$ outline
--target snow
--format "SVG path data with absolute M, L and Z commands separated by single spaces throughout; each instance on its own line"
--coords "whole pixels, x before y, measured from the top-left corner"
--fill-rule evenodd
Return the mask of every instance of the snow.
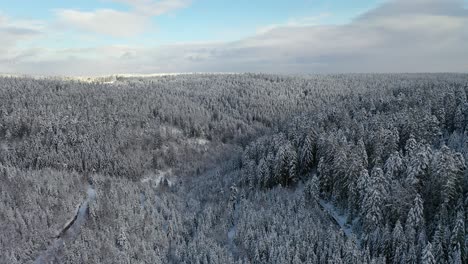
M 228 239 L 231 244 L 233 240 L 236 232 L 236 226 L 233 226 L 229 229 L 228 234 Z
M 227 240 L 229 249 L 233 255 L 236 255 L 238 251 L 236 244 L 234 242 L 234 238 L 236 234 L 237 227 L 236 224 L 233 224 L 229 229 L 227 235 Z
M 96 192 L 90 184 L 87 189 L 87 197 L 78 207 L 74 217 L 70 220 L 64 225 L 64 229 L 47 249 L 38 256 L 34 263 L 37 264 L 50 263 L 54 263 L 58 261 L 61 263 L 61 252 L 63 249 L 65 244 L 73 241 L 78 235 L 80 231 L 81 226 L 85 223 L 86 219 L 87 211 L 90 203 L 93 202 L 96 196 Z
M 227 240 L 229 249 L 233 255 L 234 256 L 236 256 L 238 254 L 238 250 L 236 245 L 234 242 L 234 237 L 236 236 L 237 228 L 237 221 L 239 217 L 239 213 L 237 208 L 235 207 L 233 207 L 231 223 L 231 227 L 228 229 L 227 236 Z
M 61 230 L 65 229 L 68 226 L 72 224 L 72 222 L 76 220 L 75 218 L 70 218 L 63 226 Z M 80 203 L 76 205 L 75 211 L 73 215 L 78 215 L 82 206 L 82 203 Z M 58 231 L 57 236 L 61 233 L 59 232 Z
M 159 184 L 165 180 L 168 182 L 169 186 L 173 186 L 174 182 L 169 179 L 170 176 L 172 176 L 172 169 L 169 169 L 164 171 L 158 170 L 154 173 L 152 173 L 148 175 L 141 180 L 142 183 L 146 183 L 151 182 L 155 183 L 156 187 L 160 185 Z
M 187 141 L 190 143 L 188 144 L 203 146 L 207 145 L 209 142 L 208 140 L 201 138 L 189 138 Z
M 82 76 L 76 75 L 61 76 L 45 75 L 18 74 L 8 73 L 0 73 L 0 77 L 7 78 L 31 78 L 39 80 L 45 79 L 64 80 L 71 80 L 85 82 L 100 82 L 109 83 L 114 81 L 105 81 L 109 79 L 126 78 L 150 78 L 170 76 L 191 75 L 239 75 L 242 73 L 232 72 L 168 72 L 166 73 L 150 73 L 146 74 L 142 73 L 120 73 L 105 75 L 86 75 Z
M 94 200 L 96 195 L 96 193 L 95 189 L 91 186 L 89 186 L 87 190 L 87 194 L 88 196 L 87 201 L 88 203 Z
M 208 150 L 208 146 L 209 140 L 207 140 L 203 138 L 190 138 L 186 140 L 187 144 L 193 148 L 203 152 L 205 152 Z
M 174 126 L 162 126 L 160 131 L 164 134 L 174 136 L 183 136 L 183 131 L 181 129 Z
M 144 192 L 140 192 L 140 207 L 143 208 L 145 207 L 146 198 Z
M 352 225 L 346 224 L 348 216 L 347 214 L 341 214 L 338 210 L 331 202 L 320 199 L 319 203 L 330 216 L 334 218 L 334 219 L 346 236 L 346 237 L 350 238 L 354 237 L 355 238 L 356 236 L 353 231 Z M 357 220 L 356 218 L 354 221 L 353 219 L 353 225 Z

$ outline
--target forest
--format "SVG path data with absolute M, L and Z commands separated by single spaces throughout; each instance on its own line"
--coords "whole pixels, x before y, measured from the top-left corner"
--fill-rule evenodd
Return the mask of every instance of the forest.
M 283 75 L 245 73 L 241 74 L 188 74 L 146 77 L 116 77 L 110 82 L 52 78 L 0 77 L 0 263 L 192 263 L 196 264 L 221 263 L 369 263 L 460 264 L 468 262 L 468 74 L 357 74 Z

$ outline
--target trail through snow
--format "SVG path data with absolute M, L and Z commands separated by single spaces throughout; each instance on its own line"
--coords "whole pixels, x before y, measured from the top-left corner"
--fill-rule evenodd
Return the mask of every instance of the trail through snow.
M 358 239 L 356 235 L 353 231 L 353 227 L 352 226 L 356 223 L 358 219 L 354 219 L 352 224 L 347 224 L 347 220 L 348 216 L 347 214 L 340 214 L 337 209 L 331 202 L 320 199 L 319 204 L 323 207 L 324 211 L 330 215 L 348 238 Z
M 237 257 L 238 251 L 237 247 L 234 241 L 235 235 L 236 237 L 237 227 L 237 222 L 239 217 L 239 213 L 236 205 L 233 208 L 231 223 L 231 227 L 228 229 L 227 236 L 228 247 L 235 258 Z
M 89 205 L 95 199 L 96 193 L 92 185 L 89 185 L 87 189 L 87 198 L 82 202 L 73 218 L 65 224 L 64 228 L 59 234 L 51 245 L 35 260 L 34 264 L 58 263 L 62 263 L 61 258 L 62 252 L 65 244 L 73 241 L 78 236 L 81 226 L 85 223 Z

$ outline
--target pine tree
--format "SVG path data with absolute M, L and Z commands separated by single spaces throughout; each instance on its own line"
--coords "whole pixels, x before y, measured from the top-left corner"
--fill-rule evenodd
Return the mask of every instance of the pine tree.
M 465 129 L 466 123 L 465 116 L 463 111 L 463 107 L 460 103 L 457 108 L 454 117 L 454 128 L 459 131 L 463 131 L 464 127 Z
M 414 199 L 413 205 L 408 214 L 408 216 L 406 226 L 408 228 L 412 228 L 417 231 L 421 231 L 424 225 L 424 218 L 423 209 L 424 211 L 423 205 L 423 201 L 420 195 L 416 193 L 416 197 Z
M 360 138 L 357 144 L 357 152 L 362 161 L 362 163 L 363 167 L 367 169 L 368 167 L 368 157 L 366 149 L 364 142 L 362 138 Z
M 120 228 L 119 233 L 117 239 L 117 245 L 121 251 L 126 250 L 128 248 L 127 241 L 126 231 L 124 227 Z
M 345 146 L 341 146 L 337 148 L 337 151 L 334 156 L 333 163 L 333 190 L 332 195 L 338 199 L 338 201 L 343 201 L 346 197 L 348 192 L 347 188 L 348 184 L 349 169 L 351 165 L 347 154 L 347 150 Z
M 330 171 L 330 167 L 322 156 L 319 161 L 318 168 L 318 173 L 320 181 L 321 188 L 324 192 L 325 193 L 329 194 L 331 190 L 331 187 L 333 183 L 332 178 L 332 172 Z
M 370 184 L 379 191 L 383 199 L 387 196 L 388 192 L 388 188 L 389 184 L 388 179 L 386 179 L 382 170 L 380 167 L 375 167 L 372 169 L 370 181 L 371 180 Z
M 289 142 L 285 145 L 281 146 L 277 153 L 276 162 L 276 175 L 277 183 L 281 183 L 282 185 L 286 186 L 293 183 L 297 181 L 298 177 L 297 172 L 297 154 L 293 147 Z
M 435 264 L 437 263 L 435 258 L 433 255 L 432 251 L 432 247 L 431 243 L 428 242 L 423 251 L 421 258 L 421 264 Z
M 460 257 L 463 261 L 466 257 L 465 255 L 466 253 L 465 248 L 460 245 L 465 245 L 465 225 L 464 212 L 460 210 L 457 214 L 455 221 L 455 223 L 451 236 L 450 242 L 452 249 L 457 248 L 457 249 L 460 253 Z
M 436 263 L 444 263 L 446 262 L 444 249 L 442 244 L 443 243 L 439 242 L 438 243 L 434 245 L 433 249 L 433 253 Z
M 453 205 L 461 191 L 461 184 L 465 167 L 465 161 L 463 157 L 460 153 L 455 153 L 448 148 L 447 146 L 443 146 L 440 151 L 439 155 L 437 157 L 436 172 L 438 176 L 444 181 L 442 191 L 443 202 L 447 204 L 448 206 Z
M 386 179 L 390 180 L 395 178 L 399 178 L 400 173 L 403 169 L 403 160 L 400 153 L 401 152 L 395 151 L 389 157 L 385 163 L 384 167 Z
M 417 264 L 418 262 L 418 258 L 416 250 L 415 245 L 414 243 L 410 242 L 408 246 L 408 252 L 407 250 L 406 258 L 405 262 L 408 264 Z
M 265 188 L 268 187 L 268 186 L 270 175 L 269 169 L 267 164 L 264 158 L 261 158 L 258 165 L 257 166 L 257 171 L 256 171 L 259 184 L 263 187 Z
M 304 139 L 304 141 L 301 150 L 301 164 L 303 173 L 306 173 L 312 169 L 314 160 L 314 148 L 313 144 L 314 144 L 312 136 L 309 134 L 307 134 Z
M 419 231 L 419 233 L 416 245 L 417 254 L 419 258 L 419 260 L 422 255 L 425 247 L 428 242 L 428 240 L 426 236 L 426 233 L 424 229 L 423 229 Z
M 392 255 L 393 263 L 403 263 L 405 259 L 403 256 L 406 250 L 407 243 L 403 228 L 399 220 L 398 220 L 393 230 L 392 235 Z
M 375 182 L 371 178 L 371 183 L 369 187 L 365 192 L 366 194 L 364 198 L 363 205 L 364 213 L 363 217 L 365 229 L 369 232 L 371 232 L 381 225 L 382 218 L 383 216 L 382 212 L 383 198 L 380 186 Z
M 285 146 L 281 146 L 277 152 L 275 160 L 276 160 L 275 165 L 275 184 L 284 184 L 286 181 L 288 177 L 289 169 L 289 163 L 287 154 Z
M 425 177 L 426 171 L 429 165 L 432 155 L 430 147 L 427 145 L 420 144 L 408 152 L 407 161 L 406 171 L 407 175 L 407 183 L 412 186 L 417 190 L 421 184 L 421 179 Z
M 383 210 L 384 200 L 387 192 L 386 185 L 386 180 L 384 179 L 383 172 L 379 167 L 374 167 L 371 174 L 368 185 L 364 190 L 364 198 L 362 202 L 364 226 L 367 231 L 371 232 L 378 228 L 378 227 L 382 227 L 383 214 Z M 363 176 L 362 174 L 361 184 L 365 184 L 365 171 Z
M 413 134 L 410 134 L 410 136 L 406 143 L 405 148 L 406 156 L 411 156 L 412 154 L 415 150 L 417 146 L 417 142 Z
M 299 176 L 298 173 L 298 160 L 297 153 L 293 147 L 291 145 L 288 152 L 289 157 L 288 172 L 288 184 L 291 184 L 297 182 Z
M 346 172 L 346 182 L 344 186 L 346 188 L 342 191 L 346 192 L 347 198 L 347 206 L 349 209 L 349 215 L 348 220 L 350 221 L 355 218 L 359 208 L 360 204 L 360 192 L 358 188 L 358 183 L 360 174 L 364 167 L 360 164 L 359 157 L 354 153 L 350 158 L 349 168 Z
M 449 258 L 449 262 L 452 264 L 462 264 L 461 247 L 459 243 L 458 243 L 452 247 Z
M 319 200 L 320 191 L 319 186 L 319 180 L 317 176 L 315 175 L 314 175 L 311 180 L 308 181 L 304 189 L 305 196 L 306 200 L 312 202 L 313 204 L 318 202 Z
M 364 201 L 366 194 L 367 190 L 369 189 L 370 183 L 370 179 L 369 174 L 367 169 L 363 169 L 360 174 L 357 183 L 357 188 L 359 195 L 359 200 L 358 204 L 362 205 Z

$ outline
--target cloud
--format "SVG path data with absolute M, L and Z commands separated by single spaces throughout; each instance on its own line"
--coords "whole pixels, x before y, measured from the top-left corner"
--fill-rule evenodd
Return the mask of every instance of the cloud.
M 180 9 L 187 7 L 191 4 L 191 0 L 161 0 L 157 1 L 149 0 L 108 0 L 110 1 L 127 4 L 133 7 L 136 12 L 142 14 L 153 16 L 157 16 L 171 12 Z
M 466 45 L 468 41 L 468 15 L 462 1 L 452 0 L 423 0 L 408 1 L 399 0 L 389 2 L 360 16 L 347 25 L 339 25 L 281 26 L 240 41 L 218 46 L 202 66 L 212 65 L 212 69 L 224 69 L 228 71 L 316 72 L 426 72 L 455 71 L 462 72 L 468 70 L 468 49 Z M 215 67 L 217 61 L 220 66 Z
M 454 16 L 460 16 L 465 17 L 468 15 L 467 10 L 463 8 L 465 4 L 463 0 L 413 0 L 409 1 L 405 0 L 394 0 L 392 1 L 387 1 L 375 9 L 368 12 L 360 17 L 359 20 L 368 20 L 377 19 L 390 16 L 393 17 L 396 15 L 431 15 Z
M 91 11 L 83 11 L 72 9 L 60 9 L 55 12 L 59 23 L 66 26 L 71 29 L 75 29 L 85 33 L 91 32 L 97 34 L 123 38 L 137 36 L 143 33 L 150 27 L 151 21 L 151 17 L 158 16 L 186 7 L 191 4 L 191 0 L 162 0 L 158 1 L 146 0 L 107 0 L 109 1 L 127 4 L 132 8 L 128 11 L 119 11 L 112 9 L 99 9 Z
M 0 31 L 5 34 L 13 36 L 22 37 L 27 37 L 41 34 L 45 27 L 45 24 L 39 21 L 31 20 L 14 20 L 4 15 L 0 14 Z
M 298 27 L 313 26 L 317 26 L 320 22 L 322 20 L 325 18 L 329 17 L 332 15 L 329 13 L 322 13 L 316 16 L 315 16 L 299 18 L 295 18 L 289 19 L 286 23 L 274 24 L 258 28 L 256 33 L 260 34 L 265 33 L 274 29 L 284 27 Z
M 39 59 L 30 56 L 15 64 L 15 70 L 23 73 L 77 75 L 97 75 L 119 73 L 195 72 L 279 72 L 283 73 L 344 72 L 468 72 L 468 49 L 466 45 L 468 41 L 468 14 L 461 0 L 417 0 L 411 1 L 395 0 L 386 3 L 361 15 L 348 24 L 340 25 L 315 25 L 311 19 L 297 19 L 290 23 L 280 24 L 258 32 L 253 36 L 232 42 L 200 43 L 186 43 L 152 47 L 113 46 L 71 50 L 49 51 Z
M 60 23 L 65 25 L 71 28 L 86 32 L 90 32 L 98 34 L 109 35 L 115 37 L 131 37 L 143 33 L 147 26 L 149 21 L 147 17 L 132 13 L 116 11 L 111 9 L 100 9 L 93 11 L 86 12 L 69 9 L 56 10 L 56 14 Z
M 14 20 L 4 15 L 0 14 L 0 37 L 1 41 L 0 50 L 0 65 L 9 65 L 17 61 L 22 60 L 30 56 L 34 56 L 32 49 L 20 49 L 17 47 L 20 43 L 38 38 L 44 34 L 44 24 L 38 21 L 29 20 Z

